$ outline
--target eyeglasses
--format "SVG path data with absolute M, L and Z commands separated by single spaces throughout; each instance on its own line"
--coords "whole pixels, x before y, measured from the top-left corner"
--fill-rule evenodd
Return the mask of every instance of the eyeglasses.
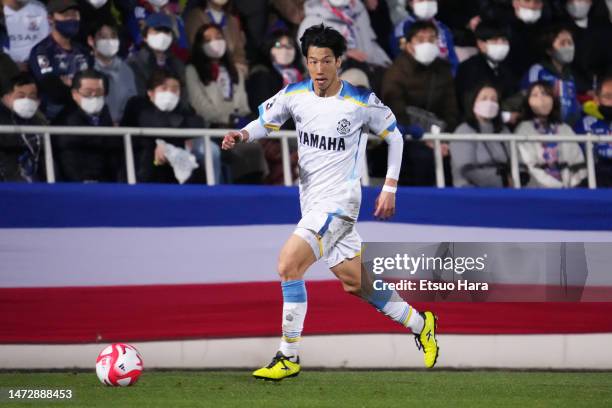
M 282 43 L 277 41 L 274 45 L 274 48 L 280 49 L 281 48 L 287 49 L 289 50 L 294 48 L 292 44 L 282 44 Z

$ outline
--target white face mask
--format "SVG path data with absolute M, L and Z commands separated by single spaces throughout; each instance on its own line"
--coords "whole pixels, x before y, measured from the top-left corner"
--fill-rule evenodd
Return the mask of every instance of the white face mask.
M 109 58 L 114 57 L 117 53 L 119 49 L 119 44 L 120 44 L 118 39 L 97 39 L 95 45 L 95 47 L 98 52 L 105 57 Z
M 165 52 L 169 48 L 172 43 L 173 39 L 171 35 L 161 32 L 154 34 L 149 34 L 146 39 L 148 46 L 152 49 L 156 51 Z
M 562 64 L 569 64 L 573 61 L 575 53 L 575 47 L 573 46 L 568 46 L 566 47 L 562 47 L 553 51 L 553 56 L 556 60 Z
M 153 102 L 158 109 L 165 112 L 169 112 L 174 110 L 178 104 L 179 100 L 179 96 L 173 92 L 165 91 L 155 92 Z
M 294 61 L 295 57 L 295 49 L 274 49 L 274 47 L 271 51 L 272 58 L 275 63 L 284 66 L 288 66 Z
M 216 59 L 221 58 L 225 54 L 226 50 L 226 41 L 223 39 L 217 39 L 203 44 L 203 49 L 204 53 L 210 58 Z
M 415 53 L 414 54 L 415 59 L 420 63 L 424 65 L 428 65 L 432 63 L 439 55 L 439 49 L 438 45 L 428 42 L 417 44 L 414 48 Z
M 566 9 L 571 16 L 575 19 L 582 19 L 586 18 L 590 10 L 592 3 L 587 1 L 578 0 L 576 1 L 568 1 L 566 4 Z
M 480 100 L 475 103 L 473 111 L 476 115 L 486 119 L 493 119 L 498 115 L 499 111 L 499 104 L 496 102 L 488 100 Z
M 13 111 L 19 116 L 24 119 L 29 119 L 33 117 L 37 111 L 40 104 L 39 100 L 35 100 L 28 98 L 21 98 L 13 100 Z
M 148 0 L 149 3 L 154 6 L 158 8 L 162 8 L 163 7 L 167 4 L 169 0 Z
M 80 106 L 82 110 L 91 115 L 97 114 L 103 109 L 105 101 L 103 96 L 98 96 L 96 97 L 81 97 Z
M 89 3 L 96 9 L 98 9 L 102 7 L 106 4 L 108 0 L 88 0 Z
M 432 18 L 437 14 L 438 10 L 438 5 L 437 1 L 426 1 L 422 2 L 414 3 L 413 10 L 416 17 L 421 20 L 428 20 Z
M 510 47 L 508 43 L 487 43 L 486 49 L 486 53 L 489 59 L 495 62 L 500 62 L 504 60 L 507 56 L 509 52 Z
M 527 24 L 531 24 L 537 22 L 540 18 L 542 13 L 542 9 L 536 10 L 520 7 L 519 7 L 518 14 L 518 18 Z
M 343 7 L 348 6 L 351 0 L 328 0 L 331 6 L 334 7 Z

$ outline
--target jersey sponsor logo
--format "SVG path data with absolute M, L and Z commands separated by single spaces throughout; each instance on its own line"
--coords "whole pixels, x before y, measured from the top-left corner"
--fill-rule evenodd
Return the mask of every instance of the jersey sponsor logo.
M 342 119 L 342 120 L 338 122 L 337 129 L 338 133 L 342 135 L 345 135 L 350 133 L 350 128 L 351 122 L 346 119 Z
M 299 139 L 302 144 L 324 150 L 342 151 L 346 150 L 344 138 L 329 137 L 317 135 L 317 134 L 298 131 Z
M 13 35 L 9 35 L 9 38 L 10 42 L 33 42 L 38 40 L 40 35 L 36 34 L 31 34 L 33 35 L 27 34 L 11 34 Z

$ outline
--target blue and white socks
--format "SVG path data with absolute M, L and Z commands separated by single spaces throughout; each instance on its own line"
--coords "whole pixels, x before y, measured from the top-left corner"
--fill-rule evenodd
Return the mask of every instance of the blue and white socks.
M 413 333 L 418 334 L 421 332 L 424 326 L 424 320 L 420 313 L 401 298 L 396 291 L 387 290 L 383 292 L 379 291 L 368 300 L 377 310 L 391 318 L 393 320 L 401 324 L 405 327 L 410 328 Z
M 298 358 L 299 344 L 307 309 L 307 298 L 305 284 L 304 280 L 294 280 L 281 283 L 283 298 L 282 337 L 280 344 L 279 350 L 284 355 L 294 361 Z

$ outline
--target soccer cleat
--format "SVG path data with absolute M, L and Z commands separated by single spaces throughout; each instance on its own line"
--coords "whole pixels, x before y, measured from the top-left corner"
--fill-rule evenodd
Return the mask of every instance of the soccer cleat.
M 252 373 L 254 378 L 272 381 L 280 381 L 285 378 L 296 377 L 300 371 L 299 356 L 296 362 L 291 361 L 279 351 L 277 353 L 268 366 L 258 369 Z
M 439 353 L 439 349 L 436 338 L 437 318 L 431 311 L 426 311 L 421 314 L 424 320 L 424 327 L 420 334 L 415 334 L 415 341 L 418 349 L 424 351 L 424 360 L 426 368 L 433 368 L 436 363 Z

